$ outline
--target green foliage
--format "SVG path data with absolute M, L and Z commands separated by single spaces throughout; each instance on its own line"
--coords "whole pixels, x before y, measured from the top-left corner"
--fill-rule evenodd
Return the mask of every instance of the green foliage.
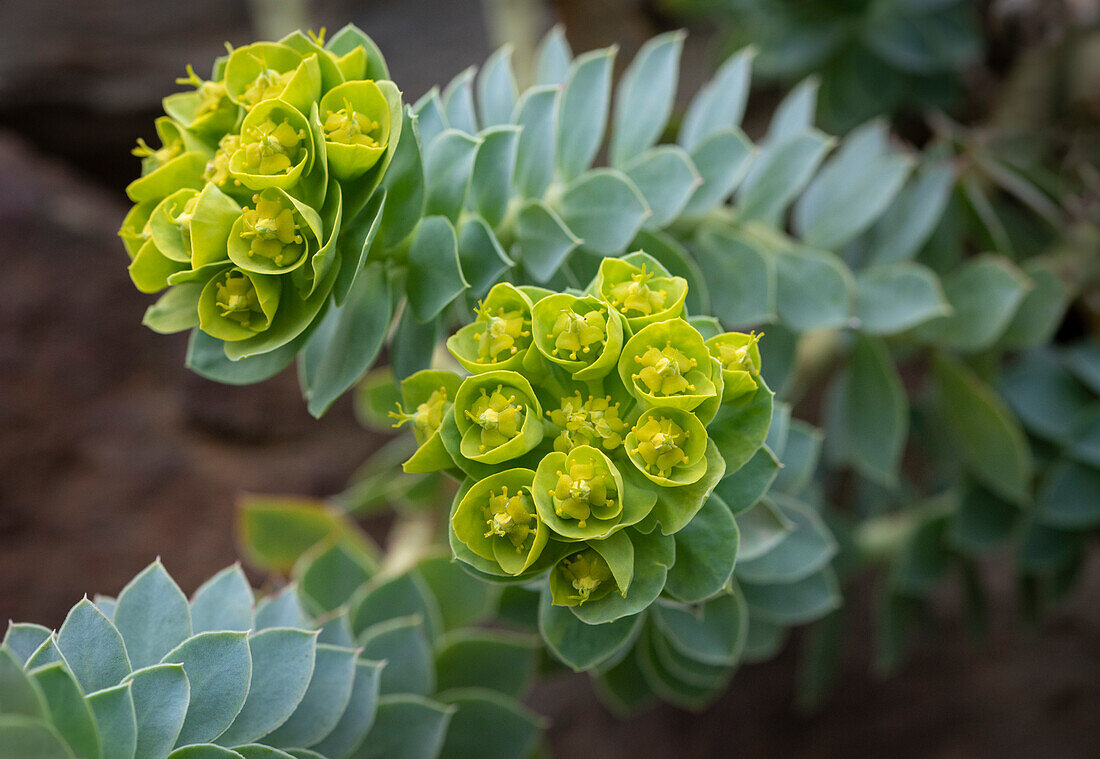
M 959 93 L 958 74 L 979 59 L 983 45 L 978 24 L 976 4 L 969 0 L 943 0 L 937 3 L 920 0 L 806 0 L 797 3 L 786 0 L 663 0 L 668 10 L 688 16 L 702 15 L 720 23 L 727 47 L 756 46 L 756 65 L 764 79 L 792 82 L 814 73 L 822 82 L 821 116 L 830 128 L 845 130 L 870 117 L 906 109 L 917 110 L 951 105 Z
M 523 759 L 531 753 L 544 723 L 519 702 L 532 685 L 539 649 L 533 636 L 478 627 L 496 616 L 499 596 L 493 587 L 469 575 L 448 555 L 421 556 L 411 568 L 383 570 L 349 547 L 365 544 L 369 540 L 352 521 L 317 502 L 311 506 L 319 521 L 328 521 L 339 538 L 325 537 L 308 546 L 305 540 L 298 547 L 285 596 L 293 599 L 295 612 L 322 629 L 322 639 L 359 648 L 361 661 L 385 661 L 385 666 L 376 672 L 377 716 L 364 744 L 354 756 L 401 756 L 449 759 L 470 756 L 474 734 L 483 750 L 504 758 Z M 263 512 L 266 528 L 276 533 L 292 532 L 302 516 L 290 510 L 270 510 L 263 499 L 247 499 L 242 505 L 242 523 L 249 521 L 251 512 Z M 247 555 L 262 556 L 256 545 L 266 542 L 255 530 L 240 535 Z M 499 729 L 483 729 L 491 721 Z
M 205 584 L 189 602 L 158 560 L 133 579 L 114 600 L 82 601 L 72 608 L 58 632 L 31 625 L 11 623 L 0 648 L 0 678 L 3 682 L 0 729 L 4 746 L 24 746 L 21 757 L 100 757 L 107 759 L 210 756 L 231 759 L 309 748 L 325 758 L 354 756 L 370 731 L 377 704 L 378 676 L 384 664 L 366 659 L 347 641 L 336 640 L 309 622 L 291 589 L 279 599 L 262 599 L 254 606 L 252 591 L 239 567 L 230 567 Z M 287 606 L 278 620 L 265 618 L 265 604 Z

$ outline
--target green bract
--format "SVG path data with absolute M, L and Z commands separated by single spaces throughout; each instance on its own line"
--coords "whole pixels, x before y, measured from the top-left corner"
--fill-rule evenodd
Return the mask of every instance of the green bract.
M 497 370 L 470 377 L 463 381 L 456 394 L 452 415 L 461 439 L 460 454 L 467 459 L 486 464 L 498 464 L 518 457 L 534 449 L 543 439 L 542 409 L 531 385 L 520 373 L 504 370 Z
M 566 370 L 577 381 L 598 381 L 613 370 L 624 340 L 623 321 L 616 311 L 612 310 L 607 302 L 591 296 L 581 297 L 566 293 L 558 293 L 540 299 L 532 308 L 534 343 L 543 357 Z
M 733 513 L 711 494 L 727 474 L 734 474 L 762 447 L 771 417 L 771 393 L 763 382 L 734 396 L 735 404 L 723 405 L 722 369 L 682 310 L 688 287 L 657 264 L 650 278 L 646 253 L 637 253 L 627 262 L 604 260 L 586 295 L 496 285 L 478 307 L 476 318 L 448 341 L 452 353 L 472 374 L 461 381 L 449 407 L 443 395 L 427 393 L 441 385 L 439 372 L 418 372 L 403 383 L 402 394 L 409 409 L 394 416 L 413 420 L 419 448 L 406 464 L 406 471 L 448 470 L 464 480 L 452 507 L 450 542 L 456 557 L 480 577 L 541 588 L 550 606 L 567 607 L 578 625 L 598 625 L 640 615 L 664 592 L 681 599 L 673 570 L 677 545 L 683 540 L 685 575 L 706 574 L 705 586 L 687 593 L 693 599 L 721 592 L 732 571 L 737 545 Z M 640 297 L 661 307 L 649 315 L 668 317 L 630 332 L 629 319 Z M 696 526 L 699 512 L 709 515 Z
M 649 324 L 681 316 L 689 284 L 684 278 L 669 276 L 657 261 L 645 254 L 633 257 L 637 265 L 629 260 L 608 258 L 603 261 L 592 287 L 625 318 L 632 333 Z
M 524 358 L 531 345 L 531 299 L 521 291 L 507 283 L 499 283 L 491 289 L 485 299 L 477 305 L 475 321 L 463 327 L 447 341 L 448 349 L 464 368 L 473 373 L 502 369 L 518 370 L 522 367 Z
M 358 281 L 364 289 L 376 288 L 381 271 L 364 274 L 369 250 L 385 205 L 385 190 L 380 188 L 400 141 L 405 121 L 399 90 L 391 83 L 377 48 L 364 33 L 349 25 L 328 43 L 295 33 L 278 42 L 261 42 L 234 49 L 214 63 L 212 78 L 203 80 L 190 68 L 181 83 L 194 88 L 165 98 L 165 116 L 155 122 L 161 146 L 154 149 L 141 142 L 135 153 L 142 157 L 142 175 L 127 190 L 136 204 L 119 230 L 131 259 L 130 275 L 142 292 L 168 291 L 146 314 L 146 324 L 161 333 L 196 328 L 191 350 L 221 345 L 226 360 L 216 371 L 220 377 L 238 371 L 250 377 L 268 376 L 286 365 L 329 311 L 348 299 Z M 231 363 L 254 357 L 256 368 Z M 259 359 L 292 344 L 296 347 Z

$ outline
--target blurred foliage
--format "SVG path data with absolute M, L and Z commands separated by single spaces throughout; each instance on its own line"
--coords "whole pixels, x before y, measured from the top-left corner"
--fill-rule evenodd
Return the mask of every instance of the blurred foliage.
M 756 70 L 763 79 L 789 84 L 815 73 L 821 80 L 820 118 L 824 128 L 843 132 L 876 115 L 946 107 L 957 101 L 963 92 L 960 73 L 980 59 L 984 48 L 974 0 L 662 0 L 663 9 L 686 18 L 704 18 L 719 25 L 724 50 L 734 50 L 750 44 L 757 48 Z

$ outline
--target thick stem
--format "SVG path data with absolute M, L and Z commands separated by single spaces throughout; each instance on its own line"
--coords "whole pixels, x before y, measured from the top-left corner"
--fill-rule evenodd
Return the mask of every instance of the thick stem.
M 309 0 L 249 0 L 250 12 L 254 32 L 259 39 L 277 40 L 296 30 L 306 30 L 310 24 Z
M 402 514 L 392 527 L 387 543 L 387 548 L 383 562 L 382 570 L 388 575 L 397 575 L 416 565 L 434 547 L 438 524 L 437 512 L 432 509 L 422 509 Z
M 508 43 L 513 46 L 513 66 L 521 91 L 533 84 L 536 52 L 539 35 L 543 27 L 543 3 L 539 0 L 483 0 L 487 25 L 492 43 L 497 46 Z

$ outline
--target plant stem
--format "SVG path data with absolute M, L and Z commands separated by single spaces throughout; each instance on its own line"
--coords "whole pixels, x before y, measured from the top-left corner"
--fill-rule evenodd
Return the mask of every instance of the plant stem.
M 420 509 L 415 511 L 402 513 L 391 529 L 383 562 L 382 571 L 388 575 L 396 575 L 416 565 L 418 561 L 426 555 L 435 543 L 435 538 L 438 527 L 437 513 L 432 509 Z
M 521 91 L 533 83 L 536 52 L 539 37 L 543 23 L 543 3 L 539 0 L 483 0 L 486 20 L 491 41 L 494 47 L 508 43 L 513 46 L 513 66 Z
M 259 39 L 277 40 L 296 30 L 306 30 L 310 23 L 310 12 L 308 0 L 249 0 L 250 14 L 254 32 Z

